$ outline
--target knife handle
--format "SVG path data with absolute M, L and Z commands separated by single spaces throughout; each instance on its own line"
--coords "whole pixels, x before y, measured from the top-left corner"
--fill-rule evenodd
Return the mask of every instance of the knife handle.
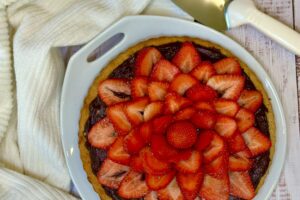
M 255 7 L 254 3 L 250 0 L 234 0 L 228 5 L 226 12 L 226 18 L 229 28 L 237 27 L 243 24 L 250 24 L 289 50 L 297 55 L 300 55 L 300 34 L 295 31 L 289 27 L 269 16 L 260 11 Z

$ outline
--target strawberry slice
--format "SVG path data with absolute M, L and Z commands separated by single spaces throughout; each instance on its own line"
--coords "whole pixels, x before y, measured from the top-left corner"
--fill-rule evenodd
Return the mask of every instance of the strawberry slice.
M 199 151 L 202 151 L 207 148 L 210 144 L 215 134 L 217 134 L 217 133 L 211 130 L 203 130 L 203 132 L 202 130 L 198 136 L 197 141 L 195 145 L 195 149 Z
M 213 66 L 210 62 L 206 61 L 202 62 L 197 66 L 197 67 L 192 70 L 190 74 L 192 75 L 200 81 L 200 82 L 205 83 L 207 82 L 209 78 L 216 74 L 215 68 Z
M 206 200 L 228 200 L 229 198 L 229 180 L 228 176 L 215 178 L 216 177 L 211 176 L 206 174 L 205 176 L 204 174 L 204 178 L 202 186 L 200 190 L 200 197 L 201 197 Z
M 247 109 L 253 112 L 256 112 L 261 105 L 262 105 L 263 99 L 262 95 L 259 91 L 253 90 L 243 90 L 238 100 L 238 104 L 242 107 Z
M 243 138 L 247 146 L 251 152 L 252 156 L 256 156 L 269 150 L 272 144 L 271 143 L 270 139 L 262 133 L 257 129 L 254 127 L 250 127 L 246 132 L 242 133 Z
M 163 189 L 157 191 L 158 197 L 158 199 L 163 200 L 184 200 L 184 198 L 181 191 L 175 178 L 168 184 L 168 186 Z
M 154 81 L 150 83 L 148 87 L 148 94 L 151 101 L 157 101 L 164 100 L 167 93 L 168 87 L 169 89 L 169 84 L 166 82 L 160 82 Z
M 160 81 L 164 81 L 171 82 L 174 78 L 176 75 L 180 73 L 180 71 L 177 67 L 167 60 L 163 59 L 160 59 L 155 65 L 151 74 L 151 78 L 154 80 Z
M 235 120 L 229 117 L 221 115 L 220 114 L 217 118 L 214 129 L 220 135 L 225 138 L 230 138 L 234 134 L 237 129 L 237 124 Z
M 115 189 L 119 188 L 121 182 L 127 174 L 128 173 L 130 169 L 128 166 L 122 165 L 113 161 L 109 159 L 105 159 L 102 164 L 100 169 L 97 174 L 97 178 L 98 180 L 101 184 L 109 187 Z
M 184 149 L 186 150 L 181 150 L 177 151 L 177 153 L 175 155 L 168 159 L 168 162 L 175 163 L 177 163 L 182 160 L 186 160 L 189 159 L 192 153 L 192 150 L 190 149 Z
M 165 188 L 173 179 L 175 175 L 176 172 L 175 171 L 171 171 L 167 173 L 162 175 L 156 175 L 146 174 L 146 182 L 149 188 L 153 190 L 157 190 Z
M 237 113 L 239 109 L 239 105 L 234 101 L 223 99 L 218 99 L 214 101 L 213 102 L 214 107 L 216 111 L 216 112 L 220 114 L 229 116 L 230 117 L 234 117 Z
M 164 102 L 157 101 L 155 102 L 153 102 L 149 104 L 145 107 L 144 114 L 144 121 L 146 122 L 150 120 L 159 115 L 160 115 L 162 109 L 164 104 L 162 103 Z
M 203 110 L 199 110 L 192 116 L 191 121 L 196 127 L 204 129 L 209 129 L 213 128 L 216 122 L 216 115 L 213 113 L 209 111 Z
M 201 153 L 197 151 L 193 151 L 190 157 L 186 160 L 182 160 L 175 164 L 177 165 L 175 166 L 177 170 L 183 173 L 195 173 L 200 169 L 202 161 L 202 155 Z
M 177 174 L 176 179 L 184 197 L 185 197 L 186 200 L 194 200 L 197 196 L 203 181 L 203 174 L 200 170 L 199 172 L 190 174 L 185 174 L 181 173 Z
M 149 191 L 149 189 L 144 179 L 144 175 L 141 173 L 136 172 L 134 171 L 130 171 L 125 177 L 122 181 L 118 190 L 118 193 L 121 197 L 129 199 L 134 198 L 140 198 L 146 195 Z
M 155 63 L 156 63 L 160 60 L 162 56 L 161 54 L 156 48 L 152 47 L 147 47 L 141 50 L 140 50 L 137 56 L 135 64 L 135 76 L 149 76 Z
M 205 110 L 213 112 L 215 112 L 214 106 L 213 106 L 212 102 L 198 101 L 200 102 L 196 102 L 194 105 L 195 108 L 199 110 Z
M 173 118 L 172 115 L 166 115 L 158 117 L 154 119 L 153 118 L 152 125 L 153 129 L 153 133 L 158 134 L 164 134 L 166 131 L 168 126 L 173 122 Z
M 137 172 L 143 172 L 144 170 L 143 163 L 143 159 L 141 155 L 142 154 L 137 154 L 139 155 L 133 155 L 130 160 L 130 165 L 131 169 Z
M 213 76 L 208 80 L 207 85 L 218 91 L 218 93 L 222 94 L 222 98 L 234 100 L 237 100 L 239 97 L 244 87 L 245 82 L 245 78 L 243 76 L 235 75 L 217 75 Z
M 105 149 L 106 149 L 116 140 L 117 136 L 117 134 L 114 129 L 113 125 L 112 125 L 107 117 L 105 117 L 94 125 L 93 126 L 89 132 L 88 135 L 88 140 L 90 144 L 94 147 Z
M 242 71 L 239 62 L 235 59 L 231 57 L 227 57 L 229 58 L 224 58 L 213 64 L 214 67 L 218 75 L 219 74 L 232 74 L 241 75 Z
M 250 170 L 250 169 L 252 166 L 252 160 L 248 159 L 251 157 L 251 153 L 249 151 L 245 150 L 240 152 L 239 152 L 230 156 L 229 157 L 229 164 L 228 166 L 230 171 L 243 171 Z
M 193 107 L 186 107 L 188 108 L 184 108 L 184 109 L 177 112 L 174 118 L 174 120 L 178 121 L 183 120 L 187 120 L 191 118 L 196 111 Z
M 210 101 L 216 98 L 217 96 L 217 94 L 215 90 L 214 90 L 210 87 L 205 85 L 197 84 L 187 90 L 186 94 L 187 98 L 191 99 L 193 101 Z
M 130 161 L 130 154 L 125 150 L 123 145 L 124 141 L 124 137 L 118 137 L 114 143 L 111 146 L 108 151 L 108 158 L 115 162 L 126 165 L 128 165 Z
M 134 125 L 137 125 L 143 122 L 144 121 L 144 117 L 143 114 L 145 109 L 149 102 L 149 99 L 145 97 L 141 98 L 138 99 L 134 100 L 133 100 L 127 103 L 127 104 L 125 107 L 125 111 L 126 115 L 131 123 Z
M 212 161 L 220 155 L 225 151 L 226 151 L 225 141 L 222 138 L 222 137 L 217 134 L 214 134 L 210 144 L 209 145 L 205 150 L 203 153 L 204 162 L 207 163 L 211 162 Z
M 204 168 L 205 169 L 205 173 L 215 177 L 217 178 L 219 177 L 223 177 L 229 175 L 227 174 L 228 170 L 228 154 L 226 153 L 222 153 L 222 154 L 211 162 L 205 165 Z
M 152 123 L 150 122 L 144 122 L 139 128 L 140 135 L 146 144 L 147 143 L 150 141 L 152 133 Z
M 156 191 L 151 191 L 143 198 L 146 200 L 158 200 L 158 196 Z
M 191 71 L 194 68 L 201 62 L 201 58 L 197 51 L 192 43 L 188 42 L 184 42 L 179 50 L 173 58 L 172 61 L 176 66 L 178 66 L 183 73 L 187 73 Z
M 147 78 L 143 77 L 135 77 L 131 82 L 131 95 L 134 99 L 137 98 L 147 96 L 148 92 L 148 82 Z
M 247 147 L 242 136 L 239 131 L 236 131 L 233 136 L 227 139 L 227 142 L 230 153 L 235 153 L 243 150 L 247 148 Z
M 141 136 L 139 132 L 139 129 L 133 129 L 129 134 L 125 136 L 124 140 L 124 144 L 123 144 L 125 151 L 126 151 L 131 154 L 133 154 L 139 152 L 146 144 Z
M 98 90 L 98 94 L 102 101 L 107 105 L 112 105 L 121 102 L 127 101 L 130 99 L 131 91 L 130 87 L 130 83 L 128 80 L 124 79 L 107 79 L 99 83 Z
M 180 121 L 170 125 L 167 130 L 167 139 L 168 143 L 172 145 L 174 147 L 180 149 L 188 148 L 192 146 L 196 141 L 197 137 L 197 132 L 195 126 L 191 123 L 187 121 Z
M 251 181 L 251 179 L 248 172 L 246 171 L 244 172 L 229 172 L 230 186 L 230 194 L 237 197 L 244 199 L 250 199 L 254 198 L 255 194 L 255 190 Z
M 172 114 L 176 112 L 181 109 L 182 109 L 191 105 L 193 103 L 188 99 L 183 97 L 177 94 L 172 92 L 172 93 L 167 94 L 165 100 L 165 104 L 164 113 L 167 114 Z
M 176 154 L 178 153 L 177 150 L 167 143 L 167 142 L 164 136 L 160 135 L 152 135 L 151 140 L 151 150 L 155 156 L 156 157 L 163 160 L 168 160 L 173 158 L 178 155 Z
M 193 76 L 186 74 L 178 74 L 172 81 L 170 86 L 170 90 L 176 92 L 181 95 L 184 95 L 185 92 L 194 85 L 198 83 L 198 80 L 193 77 Z
M 253 126 L 254 126 L 255 120 L 255 115 L 247 109 L 241 108 L 238 112 L 235 117 L 236 119 L 237 125 L 240 132 L 244 132 L 249 128 Z
M 131 124 L 126 116 L 124 109 L 124 103 L 120 103 L 116 104 L 107 108 L 106 113 L 109 119 L 112 123 L 116 131 L 121 135 L 126 135 L 131 129 Z

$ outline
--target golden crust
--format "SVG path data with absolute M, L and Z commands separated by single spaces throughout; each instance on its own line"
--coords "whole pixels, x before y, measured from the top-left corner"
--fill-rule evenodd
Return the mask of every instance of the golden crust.
M 268 110 L 267 115 L 271 140 L 274 145 L 275 143 L 275 128 L 274 117 L 272 109 L 271 103 L 263 86 L 256 76 L 247 66 L 247 65 L 233 55 L 232 53 L 218 45 L 197 38 L 183 37 L 162 37 L 158 38 L 151 39 L 141 42 L 134 46 L 128 49 L 124 52 L 119 55 L 114 59 L 103 69 L 95 80 L 90 88 L 86 97 L 81 111 L 81 115 L 79 125 L 79 146 L 81 159 L 83 163 L 83 166 L 87 174 L 87 177 L 93 186 L 94 190 L 98 193 L 102 200 L 111 200 L 111 198 L 107 195 L 102 187 L 98 182 L 97 177 L 93 173 L 91 167 L 91 161 L 90 157 L 89 152 L 85 145 L 86 141 L 84 130 L 85 124 L 89 116 L 89 106 L 91 102 L 97 95 L 97 90 L 99 82 L 106 79 L 112 71 L 116 68 L 132 55 L 141 49 L 147 46 L 157 46 L 170 43 L 175 42 L 191 41 L 202 46 L 207 47 L 215 48 L 220 50 L 222 54 L 228 57 L 234 57 L 239 60 L 240 64 L 244 71 L 249 77 L 255 86 L 255 88 L 261 92 L 263 96 L 263 101 Z M 268 173 L 268 170 L 261 179 L 256 191 L 257 192 L 264 182 L 265 178 Z M 269 166 L 270 166 L 274 152 L 274 146 L 273 144 L 270 151 L 270 161 Z

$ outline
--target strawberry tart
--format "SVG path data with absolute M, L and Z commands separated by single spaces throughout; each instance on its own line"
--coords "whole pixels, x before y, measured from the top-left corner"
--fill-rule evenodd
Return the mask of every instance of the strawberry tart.
M 79 139 L 79 145 L 84 168 L 91 183 L 101 199 L 185 200 L 204 199 L 208 200 L 253 199 L 263 183 L 273 156 L 275 127 L 271 104 L 262 85 L 253 72 L 241 61 L 228 51 L 218 45 L 195 38 L 183 37 L 164 37 L 147 40 L 131 47 L 109 63 L 100 73 L 89 90 L 81 112 Z

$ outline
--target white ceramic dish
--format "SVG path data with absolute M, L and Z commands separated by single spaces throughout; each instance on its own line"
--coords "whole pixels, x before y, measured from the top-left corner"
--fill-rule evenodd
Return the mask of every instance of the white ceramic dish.
M 101 70 L 109 61 L 128 48 L 141 41 L 151 38 L 163 36 L 185 36 L 196 37 L 216 43 L 229 50 L 246 63 L 254 72 L 260 80 L 265 88 L 272 104 L 275 116 L 276 130 L 276 135 L 275 152 L 272 164 L 269 169 L 269 173 L 266 178 L 264 184 L 260 189 L 255 199 L 260 200 L 269 198 L 279 178 L 284 162 L 286 146 L 286 123 L 281 103 L 275 88 L 267 74 L 259 63 L 241 46 L 226 36 L 207 27 L 189 21 L 166 17 L 150 16 L 132 16 L 130 17 L 125 17 L 111 26 L 91 41 L 80 50 L 70 59 L 64 81 L 61 99 L 61 123 L 62 139 L 64 151 L 71 177 L 82 198 L 88 200 L 94 200 L 99 199 L 98 195 L 93 189 L 87 178 L 86 174 L 83 168 L 78 145 L 78 139 L 80 112 L 86 95 L 89 88 L 95 78 Z M 92 62 L 87 62 L 88 55 L 101 44 L 112 36 L 119 33 L 124 33 L 123 39 L 98 59 Z

